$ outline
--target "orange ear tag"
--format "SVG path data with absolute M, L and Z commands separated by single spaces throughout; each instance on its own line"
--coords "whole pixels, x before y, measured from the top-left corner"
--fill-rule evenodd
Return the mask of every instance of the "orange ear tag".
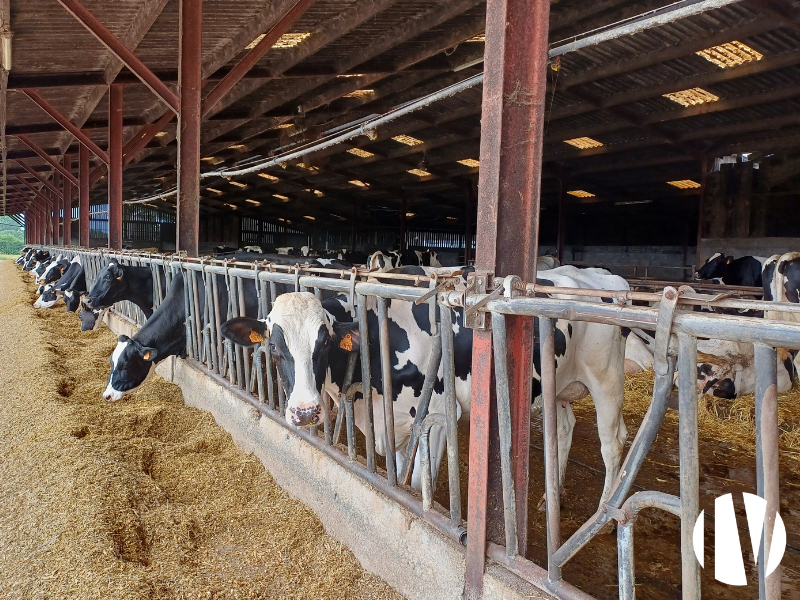
M 265 338 L 257 332 L 253 330 L 252 329 L 249 335 L 249 338 L 251 342 L 256 343 L 263 342 Z
M 346 351 L 352 351 L 353 348 L 352 335 L 348 333 L 340 342 L 340 348 Z

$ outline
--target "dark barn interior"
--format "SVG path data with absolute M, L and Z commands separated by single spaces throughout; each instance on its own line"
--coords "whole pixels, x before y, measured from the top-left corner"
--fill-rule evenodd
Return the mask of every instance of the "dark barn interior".
M 540 246 L 568 262 L 661 264 L 644 251 L 631 256 L 629 247 L 658 248 L 673 268 L 694 264 L 698 239 L 800 237 L 796 203 L 800 161 L 797 114 L 800 85 L 800 20 L 797 3 L 784 0 L 747 0 L 553 57 L 548 74 Z M 389 110 L 482 72 L 486 2 L 319 1 L 299 3 L 290 20 L 283 17 L 292 2 L 230 2 L 209 0 L 203 6 L 202 41 L 203 110 L 201 171 L 223 168 L 282 153 L 325 136 L 340 127 Z M 199 249 L 220 245 L 310 245 L 316 248 L 435 248 L 472 259 L 480 135 L 481 86 L 476 86 L 398 119 L 365 136 L 247 176 L 201 180 Z M 50 162 L 77 172 L 79 143 L 36 103 L 46 103 L 102 148 L 109 148 L 109 83 L 122 95 L 124 190 L 125 207 L 123 241 L 127 246 L 174 250 L 175 196 L 155 197 L 177 186 L 176 120 L 167 106 L 64 8 L 49 0 L 12 3 L 14 61 L 8 77 L 6 132 L 8 137 L 6 213 L 23 214 L 34 199 L 63 192 L 75 206 L 79 196 Z M 86 2 L 84 6 L 170 90 L 178 89 L 178 2 L 173 0 Z M 670 3 L 666 1 L 562 0 L 551 4 L 550 48 Z M 92 246 L 107 244 L 108 179 L 103 161 L 91 155 Z M 235 70 L 265 33 L 275 40 L 230 89 L 214 89 Z M 78 208 L 73 209 L 72 243 L 78 243 Z

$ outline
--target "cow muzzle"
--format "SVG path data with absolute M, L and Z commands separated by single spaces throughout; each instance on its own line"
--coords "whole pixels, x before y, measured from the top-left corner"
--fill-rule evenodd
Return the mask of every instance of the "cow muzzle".
M 286 413 L 287 422 L 292 425 L 299 427 L 314 426 L 320 423 L 322 412 L 322 406 L 318 403 L 312 403 L 288 407 Z

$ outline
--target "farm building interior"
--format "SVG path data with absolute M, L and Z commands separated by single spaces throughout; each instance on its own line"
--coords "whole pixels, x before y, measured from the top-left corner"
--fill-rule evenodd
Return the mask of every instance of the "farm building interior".
M 548 72 L 541 194 L 540 246 L 570 262 L 653 265 L 659 262 L 634 247 L 660 246 L 663 263 L 676 268 L 693 264 L 698 238 L 800 237 L 800 223 L 793 209 L 800 165 L 797 155 L 798 27 L 793 3 L 742 2 L 552 58 Z M 436 102 L 378 129 L 373 138 L 362 136 L 275 167 L 239 177 L 202 179 L 199 246 L 261 244 L 356 248 L 429 247 L 463 254 L 474 238 L 479 161 L 481 88 L 477 86 Z M 203 102 L 202 171 L 216 170 L 281 153 L 482 72 L 486 3 L 472 0 L 443 3 L 331 3 L 324 0 L 312 3 L 280 30 L 278 38 L 228 92 Z M 113 82 L 121 95 L 125 203 L 154 196 L 176 187 L 176 122 L 169 108 L 67 11 L 38 1 L 12 4 L 14 62 L 8 78 L 7 119 L 10 214 L 25 212 L 33 187 L 46 189 L 26 168 L 48 177 L 53 169 L 29 143 L 77 169 L 78 143 L 25 92 L 30 89 L 103 148 L 108 148 L 109 86 Z M 168 89 L 177 89 L 177 2 L 99 2 L 91 6 L 104 26 L 123 40 Z M 230 11 L 226 3 L 207 2 L 203 11 L 202 70 L 204 95 L 228 75 L 291 3 L 243 3 Z M 587 3 L 564 0 L 551 4 L 550 46 L 669 3 L 665 1 L 644 2 L 606 1 Z M 124 244 L 174 250 L 175 195 L 124 207 Z M 91 155 L 92 246 L 107 244 L 108 187 L 103 160 Z M 73 222 L 72 238 L 78 242 L 78 221 Z M 696 226 L 702 205 L 702 229 Z
M 224 248 L 311 247 L 322 255 L 334 251 L 435 250 L 444 266 L 475 265 L 478 272 L 535 280 L 536 255 L 551 255 L 565 265 L 603 267 L 638 284 L 643 306 L 670 281 L 678 289 L 713 253 L 768 256 L 797 250 L 800 231 L 800 0 L 270 0 L 0 0 L 3 212 L 25 227 L 28 244 L 73 253 L 100 248 L 207 257 Z M 441 525 L 450 537 L 467 544 L 464 598 L 497 597 L 483 576 L 488 557 L 551 596 L 564 600 L 617 597 L 617 539 L 595 541 L 566 567 L 554 548 L 594 514 L 603 485 L 595 426 L 576 430 L 571 469 L 585 469 L 584 478 L 566 484 L 569 493 L 591 490 L 590 497 L 562 500 L 565 538 L 560 540 L 551 513 L 535 510 L 555 477 L 542 421 L 525 425 L 531 465 L 514 462 L 513 484 L 503 483 L 496 437 L 496 395 L 492 331 L 474 317 L 476 342 L 486 358 L 486 393 L 484 438 L 467 424 L 457 440 L 466 469 L 442 468 L 434 499 L 442 507 L 462 506 L 467 525 Z M 699 450 L 718 457 L 705 469 L 703 497 L 768 485 L 753 465 L 759 399 L 755 408 L 713 403 L 707 414 L 745 412 L 753 457 L 733 429 L 701 415 L 714 443 L 701 439 Z M 647 523 L 652 563 L 638 572 L 646 598 L 699 598 L 700 572 L 686 571 L 687 531 L 654 518 Z M 642 490 L 668 481 L 677 491 L 684 455 L 661 446 L 643 470 Z M 626 380 L 626 418 L 644 419 L 663 373 Z M 791 595 L 800 593 L 799 512 L 786 511 L 790 537 L 782 583 Z M 799 333 L 798 326 L 763 320 L 740 341 L 773 349 Z M 513 422 L 530 410 L 530 366 L 510 358 Z M 533 352 L 533 314 L 508 311 L 508 353 Z M 495 22 L 495 54 L 491 54 L 491 19 L 515 10 L 530 13 L 511 44 Z M 241 361 L 238 386 L 253 392 L 258 352 L 239 351 L 227 374 Z M 800 407 L 797 415 L 781 412 L 781 444 L 800 443 Z M 706 567 L 702 587 L 713 598 L 754 598 L 721 585 Z M 580 545 L 580 549 L 613 518 L 622 537 L 636 518 L 615 507 Z M 733 311 L 762 294 L 751 286 L 735 298 L 703 297 Z M 524 480 L 515 533 L 504 492 Z M 701 322 L 681 330 L 680 353 L 703 338 Z M 762 571 L 761 600 L 776 600 L 776 586 L 751 559 L 747 573 Z M 675 442 L 682 435 L 675 412 L 657 443 Z M 476 527 L 472 493 L 495 505 Z M 667 322 L 664 361 L 670 349 L 670 385 L 678 351 Z M 781 455 L 782 474 L 799 470 L 796 451 Z M 592 400 L 575 401 L 575 413 L 594 423 Z M 383 493 L 398 495 L 363 467 L 359 474 Z M 479 290 L 484 308 L 504 291 L 485 287 Z M 592 570 L 595 562 L 613 574 L 600 587 Z M 474 440 L 485 444 L 484 463 L 473 460 Z M 744 316 L 727 314 L 723 324 L 744 328 Z M 581 318 L 619 325 L 617 314 Z M 220 361 L 214 364 L 215 384 L 226 384 Z M 768 396 L 759 374 L 752 395 Z M 800 498 L 781 478 L 782 497 Z M 321 446 L 322 431 L 299 436 Z M 610 292 L 599 310 L 618 309 Z M 528 375 L 526 384 L 513 383 L 513 371 Z M 485 466 L 483 489 L 472 471 Z M 513 118 L 500 124 L 491 119 L 507 111 Z M 207 343 L 200 323 L 194 344 Z M 452 495 L 461 474 L 461 496 Z

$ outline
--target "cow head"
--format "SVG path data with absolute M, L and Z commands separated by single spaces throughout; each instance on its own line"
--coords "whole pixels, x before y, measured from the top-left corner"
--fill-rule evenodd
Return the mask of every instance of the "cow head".
M 55 305 L 58 299 L 58 294 L 55 289 L 53 284 L 48 284 L 43 287 L 41 294 L 34 304 L 34 308 L 49 308 Z
M 117 401 L 143 384 L 151 374 L 154 369 L 158 353 L 157 349 L 144 346 L 138 341 L 123 335 L 118 338 L 118 343 L 110 358 L 111 368 L 107 386 L 103 393 L 103 398 L 110 402 Z
M 69 264 L 61 261 L 51 264 L 49 269 L 45 271 L 43 275 L 40 279 L 41 283 L 46 284 L 54 283 L 62 277 Z
M 331 351 L 357 352 L 359 348 L 359 332 L 357 323 L 344 323 L 336 321 L 323 307 L 319 299 L 307 292 L 280 294 L 266 320 L 260 321 L 251 318 L 241 317 L 230 320 L 222 325 L 221 332 L 223 336 L 242 346 L 255 346 L 264 341 L 269 331 L 269 352 L 276 366 L 287 400 L 285 418 L 289 424 L 297 426 L 311 426 L 319 424 L 325 410 L 322 395 L 328 369 L 328 356 Z
M 97 329 L 102 322 L 103 318 L 103 313 L 108 309 L 98 308 L 94 309 L 87 306 L 85 302 L 85 296 L 82 296 L 80 306 L 79 318 L 81 322 L 81 331 L 91 331 Z
M 126 289 L 127 285 L 124 269 L 116 262 L 112 261 L 98 273 L 95 283 L 90 291 L 83 300 L 86 306 L 92 308 L 102 308 L 111 306 L 121 298 Z
M 733 256 L 726 256 L 720 253 L 713 254 L 695 274 L 695 279 L 704 280 L 723 277 L 725 273 L 725 267 L 733 261 Z
M 75 312 L 81 304 L 82 299 L 85 295 L 85 292 L 80 292 L 76 290 L 64 290 L 63 293 L 65 304 L 66 304 L 67 312 Z

